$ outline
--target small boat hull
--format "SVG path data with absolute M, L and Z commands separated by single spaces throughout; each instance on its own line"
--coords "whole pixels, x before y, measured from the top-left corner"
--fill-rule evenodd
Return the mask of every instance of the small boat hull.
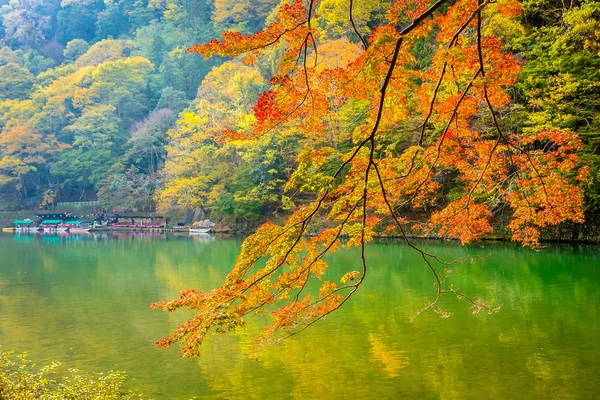
M 2 228 L 2 232 L 15 232 L 15 228 Z
M 65 233 L 69 231 L 69 228 L 67 227 L 45 227 L 41 230 L 44 232 L 60 232 Z
M 24 227 L 22 228 L 15 228 L 15 232 L 25 233 L 34 232 L 38 232 L 40 228 L 36 227 Z
M 209 233 L 212 229 L 213 228 L 190 228 L 189 231 L 190 234 L 205 234 Z
M 72 233 L 89 233 L 91 228 L 70 228 L 69 232 Z

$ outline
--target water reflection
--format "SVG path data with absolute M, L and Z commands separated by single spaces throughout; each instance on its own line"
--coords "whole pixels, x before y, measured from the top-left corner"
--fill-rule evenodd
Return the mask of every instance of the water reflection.
M 85 236 L 0 235 L 0 252 L 4 260 L 0 272 L 0 343 L 6 348 L 29 351 L 30 357 L 41 363 L 60 358 L 66 366 L 98 371 L 121 369 L 129 372 L 129 385 L 153 398 L 337 398 L 481 399 L 486 398 L 592 398 L 599 388 L 600 324 L 600 258 L 597 248 L 553 246 L 541 252 L 526 251 L 515 246 L 490 244 L 485 248 L 426 243 L 427 249 L 448 258 L 492 253 L 481 261 L 453 267 L 452 281 L 460 290 L 504 305 L 500 313 L 471 315 L 467 304 L 448 297 L 443 306 L 455 315 L 446 320 L 428 312 L 409 323 L 409 317 L 434 294 L 431 277 L 416 255 L 397 243 L 384 242 L 368 246 L 369 278 L 345 308 L 300 335 L 273 348 L 251 350 L 249 346 L 268 321 L 262 318 L 251 320 L 246 330 L 232 336 L 216 336 L 207 342 L 200 360 L 180 360 L 177 349 L 161 350 L 151 345 L 190 315 L 185 312 L 170 314 L 148 309 L 151 302 L 176 297 L 183 286 L 207 291 L 222 282 L 238 251 L 241 239 L 213 239 L 168 235 L 139 235 L 90 234 Z M 328 257 L 332 267 L 326 279 L 337 278 L 357 262 L 357 252 L 347 251 Z
M 389 341 L 389 337 L 382 326 L 377 333 L 371 332 L 368 336 L 371 347 L 371 353 L 373 361 L 378 361 L 383 365 L 383 369 L 387 374 L 391 378 L 397 377 L 401 372 L 406 371 L 409 364 L 409 359 L 404 350 L 394 350 L 388 345 Z

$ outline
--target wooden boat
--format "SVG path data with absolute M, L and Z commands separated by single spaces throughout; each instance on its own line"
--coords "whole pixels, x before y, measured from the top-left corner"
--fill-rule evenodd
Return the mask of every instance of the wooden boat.
M 40 228 L 45 232 L 68 232 L 70 227 L 69 225 L 65 224 L 64 224 L 62 220 L 45 220 L 40 224 Z
M 206 219 L 206 220 L 195 222 L 189 230 L 190 235 L 191 234 L 205 234 L 211 232 L 216 224 L 210 220 Z
M 9 227 L 7 228 L 2 228 L 2 232 L 15 232 L 15 228 Z
M 91 229 L 92 228 L 83 228 L 71 227 L 69 230 L 70 233 L 89 233 Z
M 90 223 L 84 221 L 76 220 L 74 221 L 69 221 L 65 222 L 62 226 L 65 226 L 69 228 L 69 232 L 72 233 L 89 233 L 89 232 L 92 227 Z

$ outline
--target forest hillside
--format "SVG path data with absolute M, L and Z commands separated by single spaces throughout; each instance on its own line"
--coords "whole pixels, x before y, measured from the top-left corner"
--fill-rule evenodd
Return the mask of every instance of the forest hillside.
M 220 215 L 250 219 L 306 201 L 317 188 L 294 186 L 289 177 L 301 165 L 305 149 L 324 149 L 328 157 L 340 156 L 352 146 L 352 132 L 360 123 L 367 103 L 351 102 L 323 118 L 326 133 L 309 139 L 299 134 L 300 126 L 277 126 L 257 139 L 252 133 L 269 99 L 268 85 L 278 68 L 280 49 L 271 47 L 257 62 L 213 56 L 210 60 L 187 49 L 195 44 L 207 42 L 229 29 L 251 35 L 276 18 L 277 0 L 0 0 L 0 210 L 51 208 L 58 202 L 98 200 L 106 209 L 118 211 L 190 209 L 207 206 Z M 500 111 L 503 124 L 513 132 L 535 132 L 541 129 L 569 129 L 579 133 L 585 145 L 579 157 L 591 168 L 590 179 L 584 184 L 586 209 L 597 210 L 600 205 L 600 2 L 588 0 L 565 3 L 554 0 L 524 1 L 518 21 L 498 12 L 482 28 L 504 40 L 505 47 L 523 63 L 518 81 L 511 93 L 511 103 Z M 346 2 L 325 0 L 318 2 L 320 69 L 342 66 L 360 52 L 361 40 L 350 27 Z M 355 22 L 365 41 L 384 17 L 381 12 L 386 1 L 355 0 Z M 424 41 L 415 43 L 414 71 L 427 72 L 435 50 Z M 460 197 L 461 187 L 449 181 L 439 202 L 450 202 Z M 402 128 L 388 146 L 401 149 L 405 138 Z

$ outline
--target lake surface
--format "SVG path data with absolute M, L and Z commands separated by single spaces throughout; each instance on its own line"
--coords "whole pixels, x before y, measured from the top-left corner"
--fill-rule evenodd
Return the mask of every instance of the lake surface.
M 66 367 L 92 371 L 124 370 L 128 376 L 127 387 L 140 392 L 147 398 L 164 399 L 213 398 L 322 399 L 595 399 L 600 391 L 600 247 L 554 245 L 537 252 L 509 244 L 486 243 L 484 247 L 425 242 L 421 246 L 450 260 L 465 255 L 487 256 L 475 262 L 453 266 L 451 281 L 467 294 L 503 305 L 500 313 L 471 315 L 468 303 L 447 297 L 441 305 L 454 314 L 446 320 L 429 311 L 410 322 L 410 317 L 434 295 L 433 279 L 415 252 L 396 242 L 380 242 L 368 245 L 369 274 L 363 286 L 342 309 L 301 334 L 261 353 L 258 357 L 247 348 L 267 321 L 252 319 L 246 330 L 231 336 L 217 335 L 205 343 L 201 359 L 181 359 L 178 347 L 165 350 L 154 347 L 153 342 L 168 335 L 188 314 L 187 310 L 171 314 L 149 308 L 150 302 L 175 298 L 183 287 L 204 290 L 219 286 L 238 254 L 241 239 L 227 238 L 212 239 L 158 235 L 38 236 L 0 234 L 0 345 L 6 350 L 26 351 L 38 365 L 57 359 Z M 338 277 L 358 262 L 358 251 L 347 250 L 329 257 L 332 278 Z

